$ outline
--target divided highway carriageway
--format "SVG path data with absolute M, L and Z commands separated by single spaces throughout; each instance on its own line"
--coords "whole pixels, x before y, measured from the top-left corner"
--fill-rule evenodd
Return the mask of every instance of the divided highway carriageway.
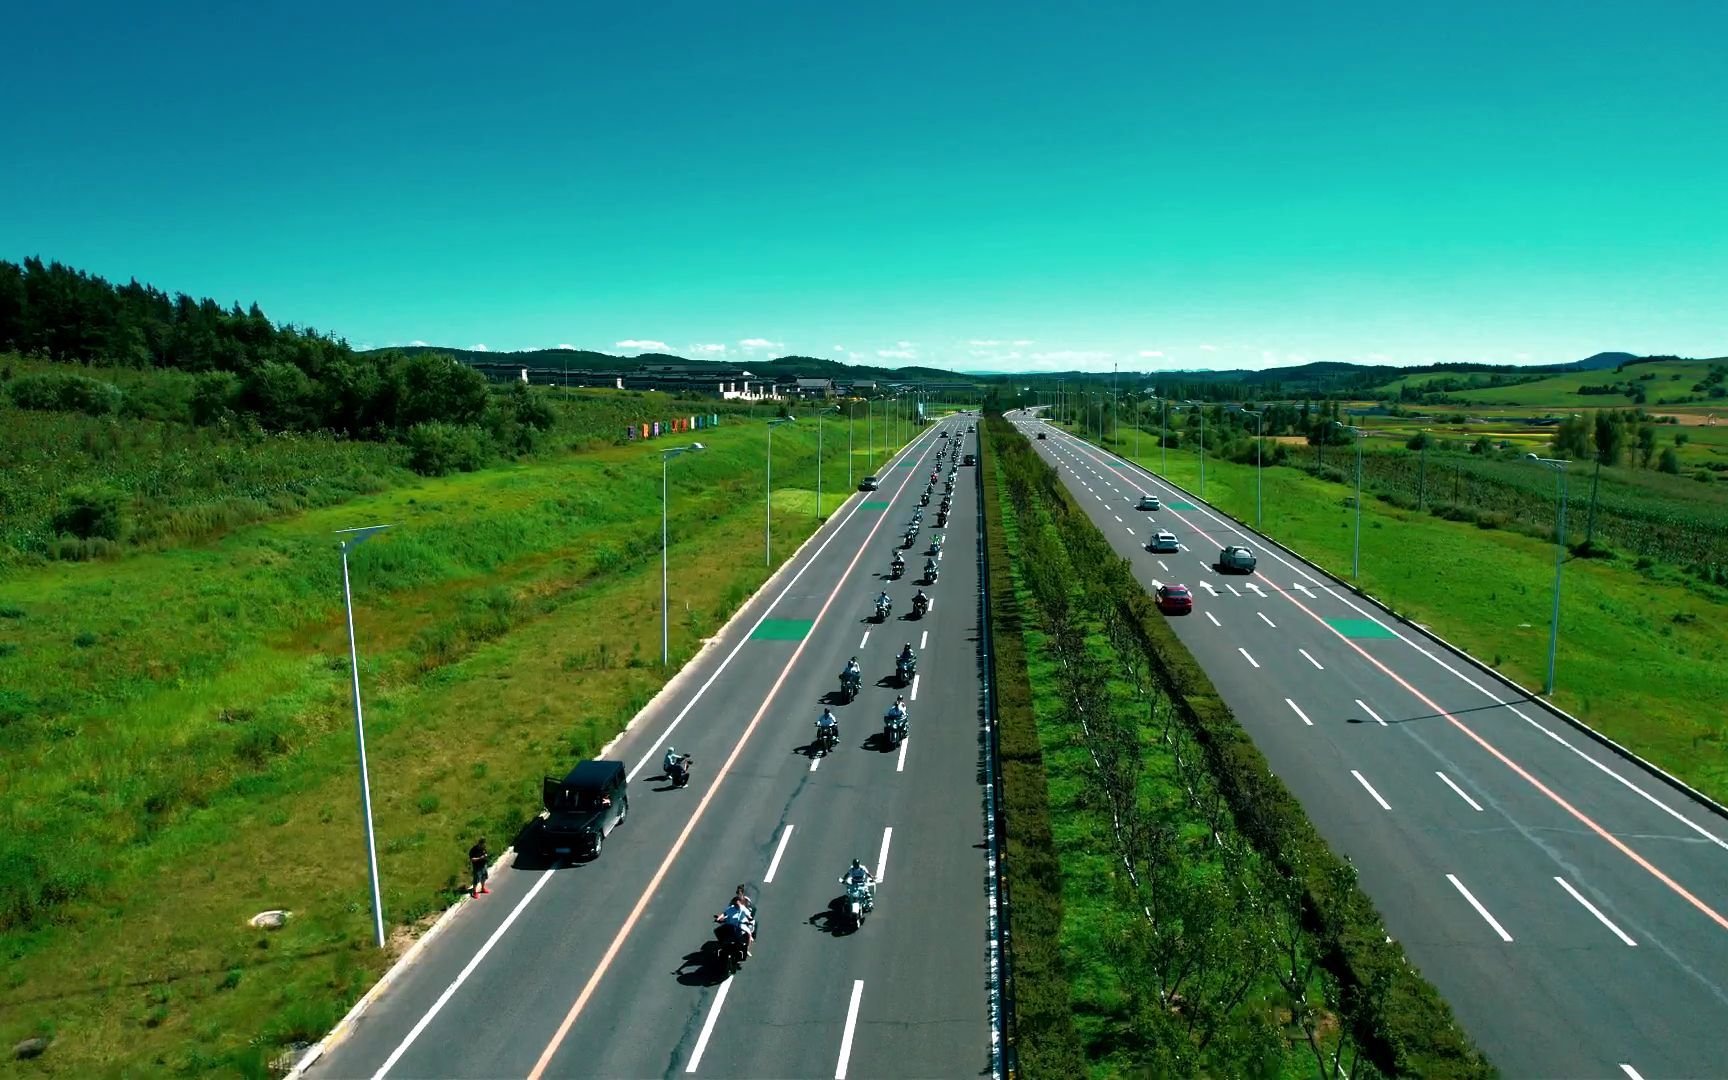
M 1356 865 L 1363 886 L 1416 966 L 1447 998 L 1467 1032 L 1507 1077 L 1728 1077 L 1728 820 L 1598 743 L 1546 708 L 1301 560 L 1157 477 L 1026 412 L 1009 416 L 1057 470 L 1070 492 L 1151 591 L 1161 582 L 1186 583 L 1194 593 L 1194 613 L 1174 617 L 1177 632 L 1329 844 Z M 1254 573 L 1222 575 L 1213 567 L 1222 546 L 1244 543 L 1259 557 Z M 1181 550 L 1157 555 L 1144 548 L 1153 529 L 1174 532 Z M 1134 509 L 1146 494 L 1160 497 L 1157 512 Z M 1593 678 L 1639 677 L 1637 672 L 1600 671 Z
M 949 467 L 977 447 L 970 417 L 933 425 L 883 470 L 880 490 L 856 493 L 634 722 L 605 756 L 627 763 L 629 809 L 594 861 L 546 860 L 521 851 L 493 874 L 491 895 L 465 902 L 360 1013 L 335 1033 L 306 1076 L 477 1077 L 959 1077 L 989 1074 L 993 1064 L 988 836 L 983 761 L 977 469 L 959 468 L 949 524 L 933 528 Z M 753 956 L 729 979 L 713 954 L 713 921 L 741 882 L 758 897 L 759 935 Z M 878 876 L 876 909 L 856 932 L 842 920 L 840 875 L 856 856 Z M 904 550 L 909 573 L 895 582 L 885 576 L 941 449 L 947 455 L 917 542 Z M 939 581 L 924 587 L 935 603 L 922 620 L 908 617 L 933 535 L 946 535 Z M 911 730 L 897 749 L 882 739 L 882 715 L 900 693 L 908 698 Z M 694 757 L 690 786 L 675 790 L 661 777 L 661 758 L 669 744 Z M 813 752 L 813 724 L 827 703 L 841 720 L 839 746 L 825 757 Z M 854 654 L 863 668 L 858 699 L 840 704 L 838 672 Z M 896 686 L 894 657 L 908 641 L 919 655 L 910 686 Z M 886 623 L 874 622 L 873 597 L 886 588 L 894 609 Z

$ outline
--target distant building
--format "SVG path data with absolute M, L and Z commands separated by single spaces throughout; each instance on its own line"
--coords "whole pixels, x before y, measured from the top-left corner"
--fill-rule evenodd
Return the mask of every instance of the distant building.
M 827 378 L 800 378 L 793 383 L 792 391 L 795 396 L 801 399 L 824 399 L 834 396 L 835 390 L 834 380 Z

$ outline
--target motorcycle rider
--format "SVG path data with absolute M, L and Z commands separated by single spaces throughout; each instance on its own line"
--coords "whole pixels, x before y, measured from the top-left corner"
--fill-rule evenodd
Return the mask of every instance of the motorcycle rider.
M 938 568 L 938 563 L 934 557 L 927 559 L 925 567 L 925 575 L 927 579 L 934 581 Z
M 669 780 L 677 781 L 680 773 L 686 769 L 689 756 L 680 754 L 669 744 L 663 758 L 663 771 Z
M 861 677 L 861 668 L 857 657 L 853 655 L 842 670 L 842 677 L 848 676 Z
M 865 888 L 867 897 L 865 904 L 865 910 L 870 911 L 873 907 L 875 888 L 875 878 L 869 869 L 861 863 L 860 859 L 854 858 L 850 866 L 842 875 L 841 882 L 849 887 L 860 886 Z
M 921 588 L 913 598 L 913 603 L 915 610 L 924 611 L 928 611 L 929 601 L 929 597 Z
M 904 695 L 898 695 L 894 704 L 884 713 L 884 721 L 900 726 L 904 729 L 909 723 L 909 713 Z
M 902 554 L 897 549 L 893 555 L 891 563 L 891 575 L 897 576 L 904 571 L 905 564 Z
M 831 733 L 836 745 L 838 744 L 838 721 L 830 709 L 825 707 L 821 716 L 816 722 L 818 742 L 826 735 Z
M 875 603 L 878 609 L 885 612 L 891 608 L 891 599 L 888 593 L 884 589 L 875 599 Z M 854 657 L 854 666 L 856 662 Z
M 748 897 L 740 890 L 734 896 L 725 910 L 714 917 L 716 928 L 716 937 L 723 940 L 729 926 L 744 935 L 745 955 L 748 959 L 755 936 L 755 915 Z

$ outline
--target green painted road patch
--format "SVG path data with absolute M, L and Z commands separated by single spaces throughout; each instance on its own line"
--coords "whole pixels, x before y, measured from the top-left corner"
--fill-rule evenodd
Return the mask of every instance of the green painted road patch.
M 813 626 L 814 620 L 802 619 L 766 619 L 751 633 L 751 638 L 756 640 L 799 641 L 805 638 Z
M 1184 501 L 1173 500 L 1167 501 L 1163 504 L 1166 508 L 1175 510 L 1191 511 L 1197 509 L 1194 505 Z
M 889 502 L 885 500 L 881 501 L 871 500 L 860 503 L 860 510 L 884 510 L 891 506 Z
M 1346 638 L 1355 639 L 1395 638 L 1394 632 L 1377 622 L 1365 619 L 1334 618 L 1324 620 L 1330 626 Z

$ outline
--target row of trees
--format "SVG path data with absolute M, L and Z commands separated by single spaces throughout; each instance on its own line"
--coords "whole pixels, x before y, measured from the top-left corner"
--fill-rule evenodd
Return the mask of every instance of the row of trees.
M 1344 863 L 1331 853 L 1150 602 L 1128 566 L 1072 501 L 1059 479 L 1010 426 L 994 418 L 987 424 L 993 467 L 999 468 L 1024 548 L 1017 563 L 1056 661 L 1061 700 L 1093 762 L 1096 798 L 1107 816 L 1124 887 L 1118 899 L 1137 927 L 1119 951 L 1120 983 L 1131 998 L 1129 1029 L 1109 1036 L 1132 1048 L 1136 1065 L 1155 1075 L 1264 1073 L 1268 1040 L 1280 1038 L 1272 1002 L 1281 1002 L 1321 1075 L 1481 1076 L 1489 1071 L 1457 1030 L 1443 1001 L 1407 964 Z M 1157 771 L 1175 794 L 1162 801 L 1150 797 L 1146 777 Z M 1139 708 L 1124 708 L 1120 687 L 1127 686 Z
M 1672 447 L 1660 448 L 1656 426 L 1643 410 L 1599 410 L 1589 417 L 1574 415 L 1567 418 L 1556 428 L 1551 447 L 1556 456 L 1576 461 L 1594 461 L 1600 465 L 1615 466 L 1625 463 L 1634 463 L 1648 470 L 1654 464 L 1662 472 L 1678 474 L 1680 470 L 1677 449 L 1688 441 L 1690 435 L 1684 431 L 1674 431 Z

